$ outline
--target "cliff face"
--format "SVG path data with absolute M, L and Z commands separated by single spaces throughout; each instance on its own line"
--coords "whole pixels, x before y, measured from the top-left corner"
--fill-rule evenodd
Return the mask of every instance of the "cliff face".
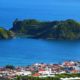
M 9 39 L 13 37 L 14 35 L 12 31 L 7 30 L 3 28 L 0 28 L 0 39 Z
M 61 21 L 57 21 L 43 22 L 35 20 L 22 20 L 24 21 L 16 20 L 14 21 L 13 26 L 10 30 L 16 33 L 16 35 L 22 35 L 22 36 L 26 35 L 28 37 L 34 38 L 49 39 L 67 39 L 71 40 L 76 39 L 80 39 L 80 23 L 77 22 L 71 19 L 67 19 L 69 20 Z

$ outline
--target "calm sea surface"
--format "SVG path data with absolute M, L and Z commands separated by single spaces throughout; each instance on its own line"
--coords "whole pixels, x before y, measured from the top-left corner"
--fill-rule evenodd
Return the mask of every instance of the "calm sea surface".
M 43 40 L 27 39 L 23 38 L 25 39 L 21 39 L 5 40 L 0 40 L 0 66 L 3 66 L 7 64 L 20 65 L 26 65 L 38 62 L 53 63 L 57 63 L 61 62 L 65 60 L 80 60 L 80 41 L 57 41 Z M 80 1 L 78 0 L 33 0 L 35 1 L 31 0 L 0 0 L 0 27 L 7 28 L 5 29 L 10 29 L 12 27 L 13 21 L 17 18 L 22 20 L 25 19 L 37 19 L 42 21 L 59 20 L 73 19 L 79 21 L 80 21 Z
M 80 0 L 33 0 L 35 1 L 31 0 L 0 0 L 0 26 L 5 28 L 8 29 L 12 27 L 13 21 L 17 18 L 22 20 L 25 19 L 37 19 L 42 21 L 46 21 L 50 20 L 48 21 L 52 20 L 50 21 L 55 20 L 60 20 L 73 19 L 77 21 L 80 21 Z
M 59 41 L 53 40 L 55 41 L 47 40 L 38 40 L 34 39 L 20 38 L 22 39 L 18 38 L 17 39 L 7 40 L 0 40 L 0 66 L 3 66 L 8 64 L 17 65 L 25 66 L 26 65 L 39 62 L 40 64 L 40 62 L 49 63 L 58 63 L 62 62 L 66 60 L 80 60 L 80 41 L 61 41 L 57 40 Z

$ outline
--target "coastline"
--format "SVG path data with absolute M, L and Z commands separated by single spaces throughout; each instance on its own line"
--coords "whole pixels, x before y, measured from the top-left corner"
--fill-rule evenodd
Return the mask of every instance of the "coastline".
M 19 66 L 7 65 L 3 67 L 0 67 L 0 77 L 5 78 L 5 77 L 9 79 L 13 79 L 18 76 L 24 76 L 25 78 L 25 75 L 27 79 L 28 78 L 32 76 L 33 77 L 46 78 L 50 77 L 55 78 L 57 77 L 58 79 L 58 77 L 62 79 L 60 80 L 64 80 L 64 78 L 71 78 L 71 77 L 76 79 L 80 78 L 80 69 L 79 65 L 80 67 L 80 62 L 78 61 L 79 62 L 75 61 L 64 61 L 63 63 L 59 64 L 52 64 L 40 63 L 36 63 L 31 65 L 25 66 L 21 67 L 23 66 Z M 60 76 L 62 77 L 59 77 Z

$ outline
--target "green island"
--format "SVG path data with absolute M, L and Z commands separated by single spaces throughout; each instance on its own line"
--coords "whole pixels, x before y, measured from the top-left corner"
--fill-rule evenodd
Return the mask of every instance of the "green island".
M 7 39 L 12 38 L 17 36 L 20 37 L 25 37 L 39 39 L 52 39 L 52 40 L 56 39 L 59 40 L 57 39 L 62 40 L 79 40 L 80 38 L 80 23 L 72 19 L 70 19 L 62 21 L 41 21 L 33 19 L 20 20 L 16 19 L 13 23 L 13 27 L 8 30 L 1 28 L 0 29 L 0 39 Z

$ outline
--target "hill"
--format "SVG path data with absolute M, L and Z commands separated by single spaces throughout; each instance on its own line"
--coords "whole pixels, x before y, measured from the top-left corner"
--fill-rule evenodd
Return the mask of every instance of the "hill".
M 32 38 L 36 38 L 37 40 L 37 38 L 44 39 L 56 39 L 69 40 L 80 39 L 80 23 L 75 21 L 75 20 L 70 19 L 63 21 L 47 21 L 45 22 L 44 20 L 44 22 L 33 19 L 29 20 L 21 20 L 23 21 L 19 20 L 16 19 L 13 23 L 13 26 L 10 30 L 14 32 L 15 34 L 16 32 L 16 35 L 20 36 L 24 36 Z

